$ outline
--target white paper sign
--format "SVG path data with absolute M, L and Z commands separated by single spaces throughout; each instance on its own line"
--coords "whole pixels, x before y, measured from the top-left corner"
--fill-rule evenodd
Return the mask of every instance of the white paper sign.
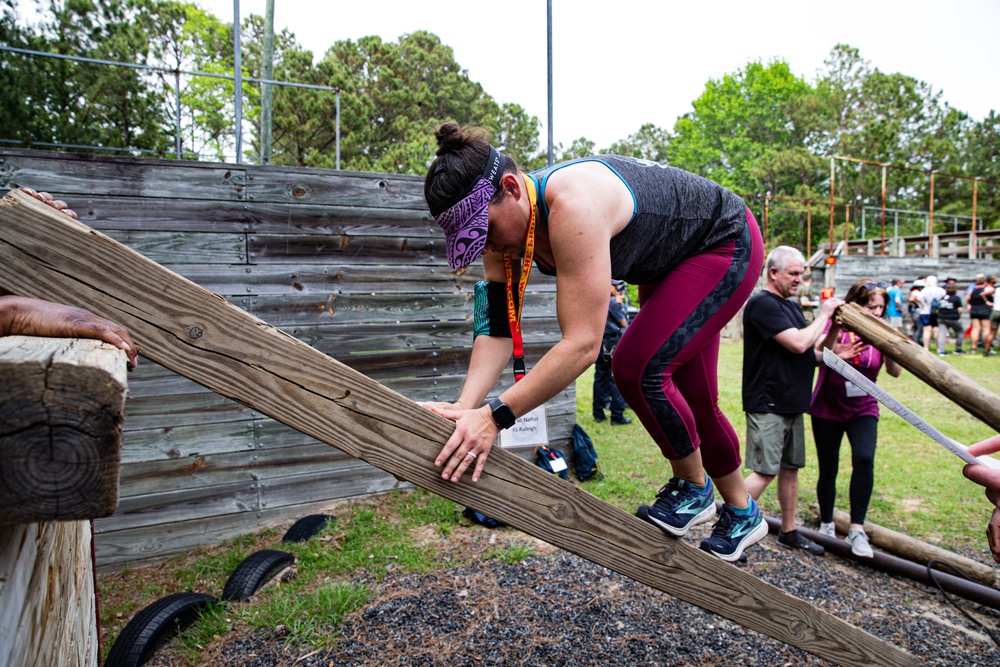
M 548 445 L 546 416 L 544 406 L 541 406 L 518 418 L 513 426 L 500 432 L 500 445 L 505 448 L 532 445 Z

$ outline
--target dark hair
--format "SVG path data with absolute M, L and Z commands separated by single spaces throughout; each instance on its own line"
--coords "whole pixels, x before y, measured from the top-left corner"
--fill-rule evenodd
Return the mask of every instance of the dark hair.
M 851 285 L 844 299 L 848 303 L 856 303 L 861 306 L 865 306 L 874 294 L 881 294 L 884 300 L 884 304 L 888 306 L 888 296 L 886 288 L 878 286 L 878 284 L 869 279 L 863 279 Z
M 451 122 L 442 124 L 435 134 L 438 145 L 435 159 L 431 164 L 426 175 L 424 188 L 425 198 L 431 210 L 445 210 L 456 202 L 476 181 L 483 172 L 489 157 L 489 140 L 487 132 L 483 128 L 474 127 L 464 128 Z M 518 173 L 519 168 L 515 160 L 505 155 L 504 173 Z M 503 198 L 505 192 L 501 189 L 494 195 L 493 202 L 497 202 Z

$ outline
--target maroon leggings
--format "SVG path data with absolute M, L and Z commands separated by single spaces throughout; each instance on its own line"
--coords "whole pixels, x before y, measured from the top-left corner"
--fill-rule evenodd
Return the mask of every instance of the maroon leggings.
M 718 405 L 718 359 L 721 330 L 739 311 L 754 289 L 763 267 L 763 241 L 756 221 L 748 209 L 746 227 L 738 239 L 685 260 L 658 283 L 639 286 L 641 309 L 625 331 L 613 357 L 613 377 L 620 392 L 668 459 L 682 459 L 701 447 L 704 469 L 712 477 L 723 476 L 738 468 L 742 462 L 738 436 Z

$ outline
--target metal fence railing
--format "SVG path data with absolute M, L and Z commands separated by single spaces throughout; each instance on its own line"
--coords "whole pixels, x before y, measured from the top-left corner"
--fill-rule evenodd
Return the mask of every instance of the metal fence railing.
M 243 81 L 254 83 L 333 92 L 335 96 L 335 129 L 336 169 L 340 170 L 340 89 L 335 87 L 232 75 L 188 70 L 160 66 L 131 63 L 39 51 L 0 45 L 0 52 L 9 52 L 27 56 L 51 58 L 98 65 L 127 68 L 173 75 L 174 79 L 175 119 L 175 159 L 186 157 L 200 157 L 196 152 L 182 152 L 181 119 L 181 75 L 214 78 L 238 82 Z M 97 151 L 107 151 L 131 153 L 151 153 L 140 149 L 74 145 L 55 142 L 31 142 L 31 145 L 61 148 L 80 148 Z M 245 156 L 242 155 L 242 122 L 236 122 L 234 128 L 234 142 L 236 146 L 235 162 L 241 163 Z M 234 103 L 238 110 L 242 105 L 241 88 L 237 85 Z M 0 138 L 1 143 L 22 145 L 23 141 Z

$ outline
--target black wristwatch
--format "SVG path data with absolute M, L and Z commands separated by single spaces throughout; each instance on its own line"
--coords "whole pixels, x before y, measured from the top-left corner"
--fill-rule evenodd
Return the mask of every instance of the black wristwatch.
M 501 430 L 507 429 L 514 425 L 516 418 L 509 406 L 501 401 L 499 396 L 491 401 L 489 405 L 492 412 L 492 417 L 497 427 Z

